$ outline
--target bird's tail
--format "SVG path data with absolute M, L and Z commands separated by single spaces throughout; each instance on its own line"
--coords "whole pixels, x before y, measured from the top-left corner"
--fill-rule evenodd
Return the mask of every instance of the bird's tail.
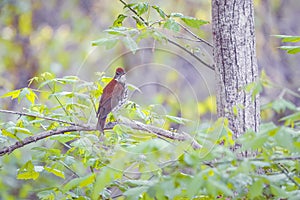
M 103 118 L 102 119 L 99 115 L 97 124 L 96 128 L 102 133 L 103 133 L 106 120 L 106 116 Z

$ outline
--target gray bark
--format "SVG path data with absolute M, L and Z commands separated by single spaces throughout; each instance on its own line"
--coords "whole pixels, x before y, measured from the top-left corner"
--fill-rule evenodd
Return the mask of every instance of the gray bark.
M 229 121 L 229 125 L 236 138 L 249 129 L 256 131 L 258 131 L 258 128 L 260 120 L 259 97 L 252 99 L 252 94 L 248 93 L 244 90 L 245 86 L 257 80 L 258 75 L 258 71 L 256 53 L 253 1 L 251 0 L 212 0 L 212 22 L 214 50 L 213 52 L 214 56 L 215 68 L 217 83 L 217 105 L 218 117 L 226 117 Z

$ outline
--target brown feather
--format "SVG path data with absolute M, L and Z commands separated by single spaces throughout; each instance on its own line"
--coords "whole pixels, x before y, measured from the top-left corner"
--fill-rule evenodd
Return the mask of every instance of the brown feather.
M 108 114 L 116 107 L 121 99 L 122 99 L 124 91 L 124 84 L 119 82 L 114 79 L 109 82 L 109 84 L 103 89 L 103 93 L 100 99 L 99 106 L 97 113 L 98 121 L 97 125 L 97 129 L 103 132 L 105 124 L 106 119 Z

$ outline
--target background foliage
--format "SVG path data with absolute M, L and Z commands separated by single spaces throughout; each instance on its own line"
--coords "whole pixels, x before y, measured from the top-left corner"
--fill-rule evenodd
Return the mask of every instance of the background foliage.
M 215 119 L 215 101 L 212 93 L 214 84 L 212 71 L 204 67 L 190 54 L 172 46 L 169 40 L 173 40 L 208 63 L 212 62 L 210 45 L 193 41 L 182 29 L 181 24 L 188 27 L 203 39 L 210 41 L 209 4 L 205 1 L 178 1 L 170 6 L 170 2 L 130 4 L 136 15 L 118 1 L 112 3 L 93 1 L 2 1 L 1 6 L 0 25 L 1 37 L 0 63 L 1 83 L 1 108 L 25 112 L 36 116 L 0 114 L 1 129 L 0 144 L 3 147 L 46 130 L 53 130 L 70 125 L 60 121 L 48 120 L 43 117 L 83 124 L 94 124 L 96 104 L 116 65 L 124 65 L 128 73 L 128 79 L 131 84 L 131 101 L 122 111 L 120 120 L 132 119 L 176 131 L 186 131 L 196 139 L 204 148 L 193 150 L 189 143 L 159 138 L 151 134 L 120 125 L 105 133 L 105 137 L 99 142 L 97 131 L 75 132 L 54 136 L 22 148 L 1 157 L 0 172 L 1 176 L 0 191 L 1 199 L 99 199 L 103 198 L 154 199 L 167 199 L 186 198 L 205 199 L 230 196 L 236 198 L 282 198 L 293 199 L 299 196 L 299 154 L 300 150 L 299 125 L 300 116 L 299 109 L 298 81 L 296 68 L 298 58 L 275 48 L 280 46 L 289 53 L 298 53 L 298 46 L 290 47 L 271 35 L 277 35 L 285 42 L 298 42 L 300 37 L 284 36 L 278 34 L 297 35 L 292 15 L 297 6 L 286 1 L 255 1 L 257 6 L 257 33 L 259 62 L 264 68 L 259 81 L 245 90 L 261 92 L 263 96 L 262 116 L 264 121 L 258 134 L 250 131 L 235 141 L 225 119 Z M 244 144 L 239 154 L 229 151 L 234 142 Z M 256 158 L 243 158 L 244 154 L 254 150 L 258 152 Z M 142 85 L 154 79 L 159 84 L 149 87 Z M 91 45 L 104 45 L 105 49 Z M 156 85 L 166 85 L 167 90 Z M 147 23 L 140 20 L 139 16 L 143 17 Z

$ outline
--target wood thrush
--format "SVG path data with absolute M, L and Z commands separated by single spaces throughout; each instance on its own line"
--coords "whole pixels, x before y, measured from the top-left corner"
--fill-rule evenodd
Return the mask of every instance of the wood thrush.
M 98 121 L 97 125 L 97 129 L 101 132 L 103 132 L 107 116 L 110 112 L 114 112 L 121 108 L 126 102 L 128 97 L 128 90 L 127 90 L 125 73 L 124 69 L 119 67 L 116 70 L 114 78 L 107 84 L 103 90 L 102 96 L 101 96 L 97 113 Z

